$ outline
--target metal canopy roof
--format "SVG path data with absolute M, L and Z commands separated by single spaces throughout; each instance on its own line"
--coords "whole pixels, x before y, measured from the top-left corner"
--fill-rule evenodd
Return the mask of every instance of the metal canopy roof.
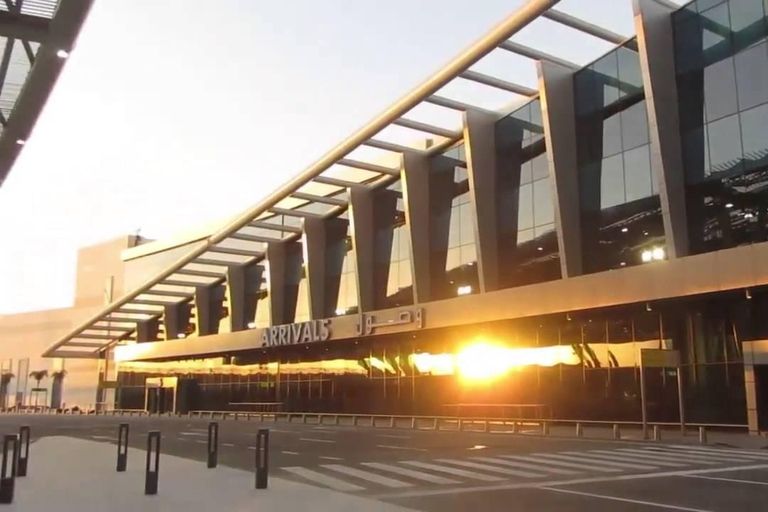
M 0 187 L 4 182 L 33 127 L 74 44 L 76 38 L 92 4 L 92 0 L 0 0 Z
M 508 52 L 525 59 L 546 60 L 575 69 L 581 67 L 568 60 L 509 40 L 525 27 L 544 18 L 588 36 L 616 45 L 626 42 L 627 37 L 553 9 L 560 0 L 530 0 L 440 70 L 333 149 L 303 172 L 207 239 L 204 243 L 137 288 L 109 305 L 47 349 L 43 357 L 66 357 L 95 358 L 112 345 L 135 338 L 136 322 L 155 317 L 162 321 L 163 305 L 193 301 L 195 285 L 224 282 L 227 263 L 257 262 L 263 258 L 269 240 L 294 239 L 300 236 L 300 217 L 337 216 L 347 208 L 347 187 L 380 187 L 396 181 L 399 175 L 399 159 L 404 152 L 418 151 L 427 154 L 439 154 L 463 139 L 463 126 L 440 126 L 418 120 L 413 113 L 424 105 L 460 113 L 469 109 L 488 110 L 465 100 L 449 97 L 443 89 L 459 81 L 467 81 L 486 88 L 505 92 L 510 100 L 526 101 L 538 95 L 539 91 L 472 68 L 492 52 Z M 408 146 L 390 139 L 394 130 L 409 130 L 433 141 L 427 148 Z M 371 159 L 371 153 L 377 153 L 379 158 Z

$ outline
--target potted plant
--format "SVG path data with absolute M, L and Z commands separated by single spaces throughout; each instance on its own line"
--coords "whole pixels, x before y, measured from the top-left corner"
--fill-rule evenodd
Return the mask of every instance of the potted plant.
M 10 383 L 15 376 L 12 372 L 5 372 L 0 375 L 0 405 L 3 409 L 7 409 L 7 400 L 8 390 Z
M 35 406 L 39 405 L 38 404 L 38 397 L 39 393 L 43 392 L 47 395 L 47 389 L 40 387 L 40 383 L 43 379 L 48 377 L 48 370 L 38 370 L 30 372 L 29 376 L 36 380 L 36 387 L 32 388 L 31 392 L 35 394 Z M 46 397 L 47 402 L 47 396 Z

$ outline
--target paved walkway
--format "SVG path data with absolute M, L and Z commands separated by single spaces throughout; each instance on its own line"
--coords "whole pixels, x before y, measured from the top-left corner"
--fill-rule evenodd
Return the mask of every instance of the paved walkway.
M 60 512 L 91 510 L 108 510 L 112 512 L 160 511 L 167 512 L 226 510 L 234 512 L 258 510 L 263 511 L 285 511 L 312 510 L 316 512 L 332 511 L 381 512 L 408 512 L 408 509 L 360 497 L 271 477 L 268 490 L 255 490 L 253 473 L 221 466 L 215 469 L 207 469 L 203 463 L 161 454 L 158 496 L 144 496 L 144 471 L 147 453 L 142 450 L 128 449 L 128 472 L 116 473 L 116 445 L 63 437 L 45 437 L 31 445 L 29 476 L 17 479 L 14 504 L 4 508 L 9 511 L 42 511 L 54 508 Z

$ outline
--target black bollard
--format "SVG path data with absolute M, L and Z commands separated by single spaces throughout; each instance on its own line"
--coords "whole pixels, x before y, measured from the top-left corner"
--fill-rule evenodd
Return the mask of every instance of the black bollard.
M 207 468 L 216 468 L 218 459 L 218 424 L 215 422 L 210 422 L 208 429 L 208 449 Z
M 158 490 L 159 463 L 160 447 L 160 441 L 161 435 L 160 431 L 149 431 L 147 439 L 147 453 L 146 464 L 145 487 L 145 495 L 156 495 Z M 152 460 L 154 457 L 154 464 L 152 464 Z
M 19 434 L 18 459 L 17 464 L 17 471 L 16 476 L 21 477 L 27 476 L 28 463 L 29 457 L 30 435 L 31 431 L 29 426 L 21 426 Z
M 129 435 L 129 424 L 125 423 L 121 423 L 119 426 L 118 439 L 117 464 L 117 472 L 125 472 L 127 468 L 127 455 Z
M 257 434 L 256 443 L 256 447 L 255 462 L 256 470 L 255 489 L 266 489 L 268 484 L 269 433 L 269 429 L 259 429 Z
M 14 434 L 5 435 L 3 443 L 2 466 L 0 469 L 0 504 L 9 504 L 13 502 L 15 482 L 15 477 L 17 468 L 18 452 L 18 437 Z M 12 452 L 9 457 L 9 451 L 12 447 Z

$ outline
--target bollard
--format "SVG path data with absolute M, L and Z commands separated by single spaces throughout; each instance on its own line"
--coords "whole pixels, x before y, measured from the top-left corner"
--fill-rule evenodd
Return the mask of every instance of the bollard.
M 620 427 L 618 424 L 614 424 L 613 427 L 613 438 L 616 439 L 621 439 Z
M 439 430 L 439 421 L 437 417 L 436 416 L 433 420 L 433 423 L 432 430 Z
M 125 472 L 127 467 L 127 454 L 129 434 L 129 424 L 125 423 L 119 424 L 118 440 L 117 463 L 116 472 Z
M 482 423 L 482 429 L 481 431 L 485 433 L 489 432 L 489 421 L 487 420 L 483 420 Z
M 395 418 L 393 415 L 391 418 L 390 416 L 389 428 L 395 428 Z
M 519 433 L 519 425 L 517 421 L 514 421 L 512 425 L 512 433 L 516 434 Z
M 0 504 L 9 504 L 13 502 L 18 452 L 18 437 L 13 434 L 5 435 L 3 443 L 2 466 L 0 469 Z M 9 458 L 9 450 L 12 444 L 12 453 Z
M 19 434 L 19 438 L 18 455 L 16 476 L 21 477 L 27 476 L 30 440 L 30 426 L 21 426 Z
M 266 489 L 268 484 L 268 466 L 269 444 L 269 429 L 259 429 L 257 434 L 256 443 L 255 466 L 256 477 L 255 478 L 255 489 Z
M 411 429 L 415 429 L 417 428 L 417 424 L 416 419 L 415 417 L 411 417 L 410 426 Z
M 699 429 L 699 440 L 700 444 L 707 444 L 707 434 L 706 429 L 704 426 L 700 426 Z
M 149 431 L 147 438 L 147 451 L 146 462 L 145 485 L 145 495 L 156 495 L 158 490 L 159 463 L 161 431 Z M 154 450 L 154 463 L 152 465 L 153 455 Z
M 576 436 L 579 437 L 583 437 L 583 427 L 581 423 L 576 423 Z
M 544 421 L 541 424 L 542 435 L 547 436 L 549 435 L 550 430 L 550 426 L 548 422 Z
M 218 423 L 214 422 L 210 422 L 208 429 L 208 441 L 207 448 L 208 446 L 207 468 L 216 468 L 218 459 Z
M 656 441 L 661 441 L 661 433 L 659 425 L 653 425 L 653 440 Z

